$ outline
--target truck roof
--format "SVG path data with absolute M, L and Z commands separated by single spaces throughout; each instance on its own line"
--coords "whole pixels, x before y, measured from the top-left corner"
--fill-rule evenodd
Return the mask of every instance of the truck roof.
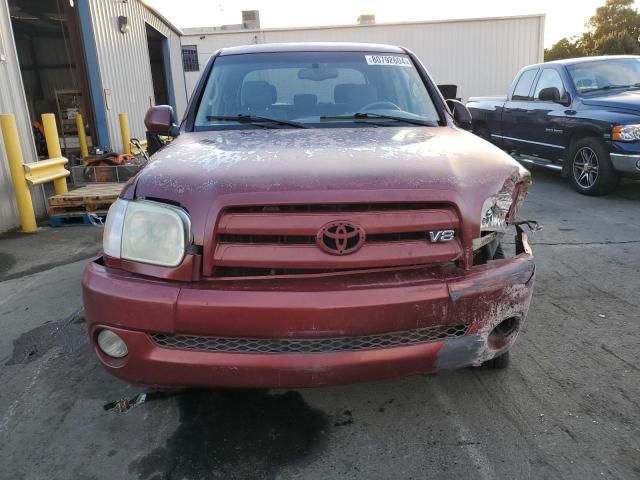
M 532 67 L 550 64 L 573 65 L 583 63 L 587 63 L 597 61 L 616 59 L 639 59 L 640 56 L 636 55 L 606 55 L 602 56 L 596 56 L 573 58 L 550 61 L 530 66 Z
M 282 43 L 260 44 L 247 45 L 224 48 L 221 51 L 220 55 L 233 55 L 255 53 L 296 52 L 329 52 L 333 51 L 340 52 L 368 52 L 385 53 L 406 54 L 405 50 L 399 47 L 390 45 L 367 43 L 337 42 L 296 42 L 294 43 Z

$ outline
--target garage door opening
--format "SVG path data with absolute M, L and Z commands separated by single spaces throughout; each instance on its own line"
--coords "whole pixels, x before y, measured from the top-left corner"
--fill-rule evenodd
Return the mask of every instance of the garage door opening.
M 169 63 L 168 54 L 168 42 L 167 38 L 151 26 L 147 24 L 146 29 L 151 71 L 154 96 L 154 104 L 159 105 L 167 105 L 171 104 L 168 91 L 168 67 Z
M 79 154 L 78 130 L 76 126 L 76 114 L 82 113 L 90 146 L 95 131 L 93 111 L 89 108 L 90 103 L 87 72 L 80 34 L 77 12 L 70 3 L 56 0 L 9 0 L 10 15 L 29 112 L 32 123 L 34 139 L 39 157 L 46 157 L 47 153 L 40 122 L 42 113 L 55 113 L 63 154 L 70 158 Z

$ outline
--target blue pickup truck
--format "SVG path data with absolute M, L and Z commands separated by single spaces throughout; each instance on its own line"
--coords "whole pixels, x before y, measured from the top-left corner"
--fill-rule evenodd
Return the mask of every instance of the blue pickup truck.
M 561 171 L 578 192 L 588 195 L 601 195 L 609 193 L 615 188 L 621 177 L 640 179 L 640 56 L 607 56 L 562 60 L 527 66 L 517 74 L 507 97 L 471 97 L 466 105 L 472 115 L 474 132 L 512 154 L 522 162 L 544 166 Z

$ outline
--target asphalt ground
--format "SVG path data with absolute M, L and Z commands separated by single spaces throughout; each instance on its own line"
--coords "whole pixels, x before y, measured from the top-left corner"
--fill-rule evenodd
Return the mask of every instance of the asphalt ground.
M 92 227 L 44 228 L 36 235 L 10 234 L 0 238 L 0 479 L 307 479 L 346 478 L 361 479 L 546 479 L 640 479 L 640 183 L 625 182 L 612 196 L 597 198 L 580 196 L 553 173 L 535 169 L 532 189 L 521 216 L 541 221 L 545 228 L 531 238 L 538 267 L 536 290 L 526 326 L 513 349 L 510 368 L 500 371 L 469 369 L 366 384 L 306 390 L 188 390 L 159 394 L 127 385 L 108 375 L 98 364 L 87 342 L 81 307 L 80 278 L 87 259 L 98 251 L 100 232 Z M 146 401 L 122 413 L 112 403 L 147 392 Z

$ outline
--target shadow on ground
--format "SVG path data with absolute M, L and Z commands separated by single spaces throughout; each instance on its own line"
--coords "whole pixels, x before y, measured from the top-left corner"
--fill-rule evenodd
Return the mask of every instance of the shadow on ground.
M 195 390 L 186 390 L 177 396 L 179 411 L 179 427 L 167 440 L 165 445 L 134 461 L 129 468 L 130 472 L 144 479 L 179 478 L 231 478 L 254 479 L 271 478 L 280 467 L 292 464 L 310 455 L 322 445 L 328 423 L 327 417 L 320 411 L 310 408 L 299 393 L 294 391 L 278 394 L 271 394 L 264 390 Z

